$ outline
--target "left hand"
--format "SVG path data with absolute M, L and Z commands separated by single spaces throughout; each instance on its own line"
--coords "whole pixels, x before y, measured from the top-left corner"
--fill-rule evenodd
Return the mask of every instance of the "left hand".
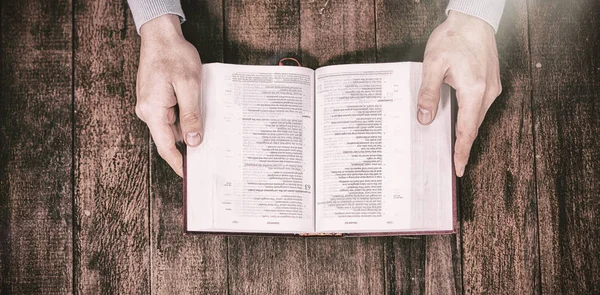
M 467 163 L 472 145 L 478 134 L 478 130 L 488 109 L 496 98 L 501 92 L 498 55 L 496 47 L 495 32 L 491 25 L 478 18 L 454 11 L 450 11 L 448 19 L 433 31 L 428 41 L 424 55 L 422 84 L 419 92 L 417 117 L 419 122 L 424 125 L 430 124 L 435 118 L 440 98 L 440 90 L 442 83 L 446 83 L 455 89 L 459 107 L 456 125 L 456 139 L 454 157 L 454 162 L 457 176 L 462 177 Z

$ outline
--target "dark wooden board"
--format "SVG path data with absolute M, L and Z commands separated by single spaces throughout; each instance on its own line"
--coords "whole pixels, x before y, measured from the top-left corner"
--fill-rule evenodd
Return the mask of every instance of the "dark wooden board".
M 529 64 L 532 70 L 533 92 L 533 104 L 537 187 L 539 214 L 542 291 L 547 294 L 600 294 L 600 201 L 600 13 L 600 3 L 596 1 L 544 1 L 530 0 L 529 5 L 531 60 Z
M 386 287 L 389 292 L 395 294 L 462 294 L 460 238 L 455 235 L 435 237 L 401 237 L 393 238 L 386 243 Z M 392 1 L 376 0 L 377 25 L 376 39 L 377 43 L 377 62 L 417 61 L 422 63 L 424 50 L 430 34 L 445 18 L 444 11 L 448 1 Z
M 375 8 L 373 2 L 355 0 L 329 1 L 300 0 L 300 40 L 302 65 L 306 67 L 315 68 L 327 65 L 336 64 L 361 63 L 372 63 L 376 62 L 375 29 Z
M 527 7 L 524 1 L 508 0 L 506 5 L 501 24 L 496 36 L 500 62 L 500 69 L 503 91 L 490 108 L 479 131 L 479 135 L 473 146 L 465 175 L 461 180 L 460 200 L 461 206 L 464 293 L 515 294 L 536 294 L 540 292 L 537 215 L 536 206 L 530 77 L 530 62 L 528 42 Z
M 227 238 L 222 236 L 192 234 L 184 235 L 183 214 L 184 207 L 182 191 L 182 180 L 159 156 L 154 145 L 152 145 L 151 158 L 151 205 L 150 209 L 151 227 L 151 250 L 152 294 L 227 294 Z M 207 0 L 203 1 L 189 0 L 182 3 L 187 20 L 182 27 L 186 38 L 198 49 L 203 63 L 223 61 L 222 18 L 222 0 Z
M 425 264 L 426 260 L 425 241 L 425 237 L 398 237 L 396 238 L 390 238 L 385 246 L 385 258 L 386 268 L 385 272 L 386 280 L 386 294 L 425 294 Z
M 74 143 L 75 163 L 75 249 L 74 253 L 75 275 L 75 293 L 86 294 L 150 294 L 149 203 L 149 148 L 147 127 L 134 115 L 135 97 L 135 82 L 139 50 L 139 39 L 125 1 L 75 1 L 74 9 L 75 33 L 74 59 L 75 63 L 74 81 L 75 85 L 75 139 Z
M 347 63 L 364 63 L 375 62 L 376 58 L 375 45 L 375 14 L 373 2 L 351 0 L 339 1 L 319 1 L 301 0 L 300 5 L 300 32 L 301 58 L 303 65 L 313 68 L 325 65 Z M 307 294 L 383 294 L 385 290 L 384 277 L 384 238 L 325 238 L 321 239 L 308 239 L 306 253 L 306 283 L 308 287 Z
M 71 174 L 72 170 L 71 63 L 71 1 L 3 1 L 0 5 L 0 166 L 0 294 L 57 294 L 70 292 L 72 285 L 72 198 Z
M 460 238 L 455 235 L 445 235 L 441 236 L 427 236 L 425 242 L 426 246 L 425 277 L 425 294 L 463 294 L 462 262 Z
M 298 57 L 300 48 L 299 42 L 300 38 L 300 26 L 299 3 L 295 1 L 262 1 L 240 0 L 224 0 L 224 57 L 226 63 L 264 65 L 276 65 L 282 57 Z

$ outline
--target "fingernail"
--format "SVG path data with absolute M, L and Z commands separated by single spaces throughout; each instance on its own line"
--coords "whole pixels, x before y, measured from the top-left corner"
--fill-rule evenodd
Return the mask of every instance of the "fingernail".
M 189 146 L 196 146 L 200 144 L 202 139 L 201 135 L 197 132 L 193 133 L 188 133 L 186 136 L 186 140 Z
M 462 177 L 464 174 L 465 167 L 463 166 L 464 167 L 460 167 L 458 170 L 457 175 L 458 177 Z
M 418 114 L 418 119 L 421 124 L 429 124 L 431 120 L 431 112 L 427 110 L 423 109 L 419 109 Z

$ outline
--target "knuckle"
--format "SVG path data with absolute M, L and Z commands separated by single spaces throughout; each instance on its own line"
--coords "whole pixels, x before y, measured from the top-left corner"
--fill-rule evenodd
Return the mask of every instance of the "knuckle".
M 169 109 L 166 114 L 166 122 L 164 123 L 171 124 L 175 124 L 177 118 L 176 117 L 175 111 L 173 109 Z
M 502 91 L 502 87 L 500 81 L 496 81 L 488 84 L 488 87 L 486 92 L 486 96 L 493 96 L 494 99 L 500 95 Z
M 496 87 L 496 93 L 495 91 L 496 97 L 500 96 L 500 95 L 502 92 L 503 91 L 502 86 L 500 82 L 499 81 Z
M 200 122 L 200 118 L 199 115 L 192 112 L 185 112 L 187 113 L 183 113 L 180 117 L 181 124 L 185 126 L 192 126 L 196 125 Z
M 462 138 L 467 141 L 469 142 L 473 142 L 476 138 L 478 135 L 478 129 L 474 127 L 471 127 L 467 128 L 459 128 L 457 131 L 457 137 Z
M 188 68 L 184 69 L 178 73 L 178 80 L 179 80 L 187 86 L 199 86 L 201 82 L 201 69 L 198 67 L 193 66 Z
M 140 105 L 138 104 L 136 104 L 135 109 L 135 113 L 137 117 L 143 120 L 143 117 Z
M 440 51 L 431 50 L 427 50 L 424 54 L 423 59 L 423 63 L 434 64 L 443 64 L 447 57 L 447 55 L 445 51 L 440 52 Z
M 138 104 L 136 104 L 135 111 L 136 115 L 142 120 L 145 121 L 145 119 L 148 115 L 150 113 L 151 107 L 146 103 L 142 102 L 138 102 Z
M 138 110 L 140 115 L 144 116 L 144 117 L 149 115 L 152 111 L 153 108 L 149 103 L 145 102 L 140 102 L 136 105 L 136 109 Z
M 191 86 L 199 86 L 200 84 L 200 78 L 198 74 L 194 72 L 190 72 L 182 75 L 181 79 L 186 85 Z
M 425 87 L 420 90 L 419 95 L 419 102 L 422 103 L 426 103 L 430 104 L 435 102 L 438 99 L 439 91 L 429 87 Z

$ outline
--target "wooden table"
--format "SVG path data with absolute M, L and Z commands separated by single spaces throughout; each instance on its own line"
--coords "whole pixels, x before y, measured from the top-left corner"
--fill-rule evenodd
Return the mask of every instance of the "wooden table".
M 377 238 L 271 238 L 182 235 L 182 182 L 158 156 L 145 126 L 134 114 L 136 73 L 140 41 L 125 1 L 59 0 L 1 1 L 0 200 L 0 294 L 227 294 L 351 294 L 355 293 L 390 294 L 503 294 L 600 294 L 600 2 L 591 0 L 508 0 L 497 38 L 504 90 L 487 115 L 474 146 L 466 176 L 459 180 L 460 233 L 446 236 Z M 184 26 L 185 35 L 199 50 L 203 61 L 249 64 L 275 64 L 281 57 L 296 57 L 309 67 L 341 63 L 420 60 L 429 34 L 444 18 L 445 2 L 426 0 L 378 0 L 372 1 L 330 0 L 272 1 L 193 0 L 183 2 L 188 19 Z

